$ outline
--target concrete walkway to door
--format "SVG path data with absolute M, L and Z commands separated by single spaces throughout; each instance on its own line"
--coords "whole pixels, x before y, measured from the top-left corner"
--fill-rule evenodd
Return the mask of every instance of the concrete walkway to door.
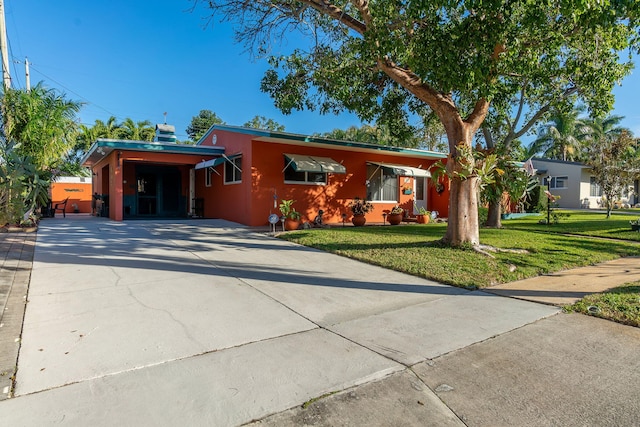
M 63 422 L 68 425 L 241 425 L 280 413 L 326 394 L 346 390 L 371 396 L 337 414 L 343 423 L 377 425 L 460 425 L 485 420 L 474 425 L 496 425 L 496 420 L 518 420 L 525 426 L 529 409 L 514 407 L 496 415 L 499 401 L 485 411 L 463 405 L 468 399 L 456 400 L 447 383 L 464 380 L 450 375 L 466 371 L 457 362 L 473 352 L 468 368 L 479 362 L 490 373 L 500 366 L 485 363 L 482 346 L 499 345 L 487 354 L 511 355 L 514 341 L 520 350 L 533 343 L 544 346 L 552 331 L 596 331 L 599 339 L 607 335 L 609 326 L 583 324 L 582 317 L 561 315 L 556 307 L 454 288 L 292 244 L 224 221 L 135 221 L 120 223 L 90 217 L 42 222 L 38 234 L 22 338 L 14 398 L 0 402 L 0 418 L 8 425 L 45 425 Z M 522 372 L 522 386 L 542 387 L 517 361 L 533 355 L 522 354 L 500 368 L 505 372 Z M 627 394 L 638 392 L 638 375 L 611 365 L 626 380 L 618 382 Z M 595 415 L 617 407 L 610 397 L 599 403 L 580 395 Z M 640 351 L 640 336 L 633 331 L 624 335 L 627 351 Z M 479 372 L 470 372 L 469 384 L 482 388 Z M 511 379 L 494 375 L 496 386 L 502 390 Z M 568 394 L 561 388 L 546 395 L 552 405 L 554 396 Z M 611 381 L 602 381 L 610 389 L 599 396 L 618 391 Z M 499 400 L 500 390 L 486 390 L 492 399 Z M 291 415 L 293 426 L 303 422 Z M 521 401 L 530 400 L 523 388 Z M 536 367 L 536 360 L 528 360 L 528 367 Z M 562 367 L 542 367 L 553 372 Z

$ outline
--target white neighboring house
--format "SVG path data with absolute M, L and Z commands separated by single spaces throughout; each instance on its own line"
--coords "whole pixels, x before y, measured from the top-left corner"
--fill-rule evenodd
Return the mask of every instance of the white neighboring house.
M 547 159 L 533 158 L 532 162 L 540 179 L 540 184 L 546 188 L 548 179 L 550 178 L 550 193 L 561 198 L 557 202 L 560 208 L 588 208 L 595 209 L 602 208 L 602 193 L 600 186 L 596 184 L 589 166 L 582 163 Z M 629 184 L 628 190 L 620 202 L 632 206 L 638 204 L 638 181 Z

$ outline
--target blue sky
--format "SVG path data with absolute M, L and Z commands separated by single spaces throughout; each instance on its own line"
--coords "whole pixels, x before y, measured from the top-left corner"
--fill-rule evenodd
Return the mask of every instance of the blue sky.
M 42 80 L 46 86 L 64 91 L 69 98 L 86 103 L 80 114 L 80 122 L 91 125 L 97 119 L 105 120 L 113 115 L 120 121 L 128 117 L 136 121 L 149 120 L 154 124 L 163 122 L 167 112 L 167 123 L 175 125 L 179 139 L 188 139 L 185 130 L 192 118 L 202 109 L 212 110 L 228 124 L 241 125 L 256 115 L 271 118 L 284 125 L 288 132 L 310 134 L 360 124 L 353 114 L 327 115 L 311 112 L 295 112 L 286 117 L 276 109 L 268 95 L 259 91 L 260 80 L 268 65 L 263 59 L 253 62 L 243 46 L 234 43 L 231 25 L 217 23 L 207 26 L 207 11 L 200 7 L 191 12 L 193 3 L 187 0 L 158 0 L 153 2 L 125 0 L 5 0 L 5 15 L 12 65 L 12 87 L 25 88 L 24 59 L 29 57 L 32 86 Z M 640 136 L 640 68 L 623 81 L 622 87 L 616 88 L 616 103 L 614 113 L 626 117 L 623 124 Z M 283 54 L 288 49 L 287 41 L 283 41 Z

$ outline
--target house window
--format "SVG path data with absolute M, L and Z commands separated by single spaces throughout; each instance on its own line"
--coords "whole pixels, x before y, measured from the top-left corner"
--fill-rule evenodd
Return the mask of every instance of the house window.
M 297 183 L 320 184 L 327 184 L 327 173 L 319 172 L 308 172 L 296 171 L 291 163 L 285 159 L 285 164 L 284 177 L 285 183 Z
M 230 159 L 225 163 L 224 180 L 225 184 L 234 183 L 240 183 L 242 179 L 242 157 L 238 156 Z
M 207 187 L 211 187 L 211 179 L 212 171 L 210 167 L 206 167 L 205 170 L 205 186 Z
M 369 165 L 367 168 L 367 174 L 369 182 L 367 192 L 367 199 L 373 201 L 383 201 L 396 202 L 398 197 L 398 177 L 386 169 L 375 165 Z
M 551 177 L 551 180 L 549 188 L 552 189 L 566 189 L 567 187 L 568 177 L 566 176 L 553 176 L 555 177 Z M 549 185 L 548 181 L 549 179 L 547 176 L 544 180 L 544 185 Z
M 590 196 L 593 197 L 601 197 L 602 195 L 602 190 L 601 186 L 597 183 L 595 177 L 590 177 Z

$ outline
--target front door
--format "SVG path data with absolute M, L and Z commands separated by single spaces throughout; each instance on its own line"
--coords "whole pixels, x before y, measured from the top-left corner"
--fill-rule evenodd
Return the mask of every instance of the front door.
M 414 207 L 415 211 L 414 214 L 418 214 L 420 208 L 427 209 L 426 182 L 426 178 L 420 177 L 414 177 L 414 200 L 415 204 Z

